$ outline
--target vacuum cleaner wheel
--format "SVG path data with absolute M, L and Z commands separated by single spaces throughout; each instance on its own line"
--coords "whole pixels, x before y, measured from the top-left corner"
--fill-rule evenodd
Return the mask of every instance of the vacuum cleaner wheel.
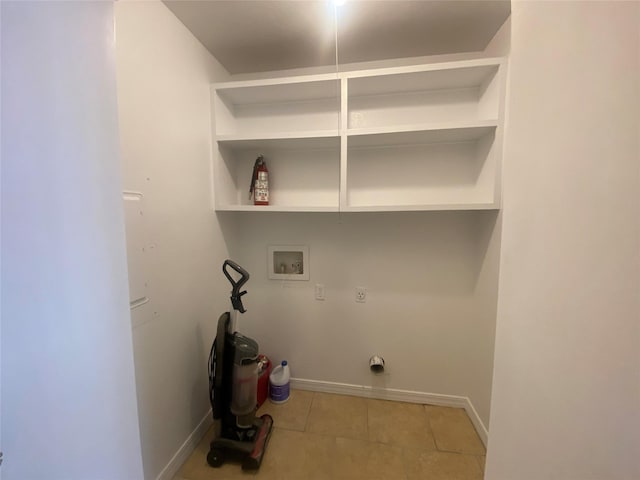
M 225 458 L 224 452 L 220 449 L 215 448 L 211 448 L 207 456 L 207 463 L 212 467 L 218 468 L 224 464 Z

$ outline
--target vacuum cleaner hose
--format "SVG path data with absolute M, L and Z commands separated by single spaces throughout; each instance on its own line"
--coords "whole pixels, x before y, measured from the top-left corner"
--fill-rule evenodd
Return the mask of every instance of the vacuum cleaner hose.
M 209 387 L 209 391 L 210 403 L 212 408 L 213 418 L 216 419 L 215 395 L 214 390 L 216 375 L 217 351 L 216 344 L 218 343 L 214 340 L 210 353 L 209 358 L 208 367 Z

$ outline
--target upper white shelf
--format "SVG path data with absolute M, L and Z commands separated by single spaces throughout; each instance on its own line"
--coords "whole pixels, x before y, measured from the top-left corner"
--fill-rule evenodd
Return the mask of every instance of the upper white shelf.
M 323 131 L 334 131 L 339 128 L 340 114 L 340 82 L 334 77 L 327 76 L 297 77 L 286 79 L 281 79 L 213 84 L 212 89 L 212 97 L 215 114 L 215 132 L 218 137 L 233 136 L 248 138 L 267 138 L 277 136 L 282 138 L 295 134 L 308 136 L 312 131 L 321 136 Z
M 400 69 L 387 69 L 374 73 L 370 70 L 347 79 L 347 129 L 362 129 L 380 127 L 413 129 L 412 125 L 448 122 L 458 122 L 462 125 L 469 122 L 488 121 L 497 121 L 500 117 L 500 85 L 498 74 L 501 65 L 498 61 L 462 63 L 448 64 L 442 68 L 432 65 Z
M 474 141 L 494 131 L 498 125 L 497 119 L 477 122 L 451 122 L 435 124 L 427 124 L 406 126 L 402 128 L 377 127 L 373 128 L 353 129 L 348 131 L 348 147 L 372 147 L 438 143 L 450 143 Z
M 477 88 L 488 82 L 498 71 L 499 61 L 492 62 L 482 61 L 481 63 L 462 66 L 458 64 L 453 64 L 446 68 L 433 69 L 431 65 L 412 68 L 397 68 L 363 72 L 349 75 L 349 96 L 353 97 L 377 95 L 389 95 L 401 93 L 432 90 L 447 90 L 471 88 Z
M 461 61 L 315 75 L 220 83 L 212 85 L 214 152 L 215 209 L 223 211 L 262 212 L 347 212 L 433 210 L 483 210 L 499 208 L 504 113 L 505 58 L 488 58 Z M 265 156 L 270 176 L 270 205 L 266 207 L 252 206 L 247 196 L 253 165 L 258 154 Z
M 340 94 L 340 83 L 338 77 L 334 74 L 329 75 L 321 75 L 279 78 L 275 79 L 219 83 L 213 84 L 213 88 L 221 97 L 235 105 L 243 105 L 264 103 L 296 102 L 329 99 L 339 100 Z

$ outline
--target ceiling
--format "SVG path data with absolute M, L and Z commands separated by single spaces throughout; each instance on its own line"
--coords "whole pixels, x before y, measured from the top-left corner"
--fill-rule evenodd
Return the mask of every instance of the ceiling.
M 236 74 L 332 65 L 336 65 L 336 54 L 340 64 L 396 58 L 482 51 L 510 14 L 510 0 L 346 0 L 343 5 L 337 6 L 329 0 L 164 0 L 168 7 L 232 75 Z

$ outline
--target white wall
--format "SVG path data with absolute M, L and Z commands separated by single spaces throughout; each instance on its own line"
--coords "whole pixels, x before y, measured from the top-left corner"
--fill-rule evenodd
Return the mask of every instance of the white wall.
M 2 368 L 2 403 L 3 479 L 8 480 L 41 480 L 142 479 L 142 465 L 135 389 L 118 150 L 113 24 L 113 6 L 108 2 L 2 2 Z
M 209 83 L 226 78 L 227 73 L 161 2 L 120 2 L 116 3 L 117 61 L 119 109 L 124 190 L 142 192 L 145 223 L 146 259 L 149 303 L 132 310 L 134 347 L 144 465 L 146 479 L 171 478 L 174 470 L 189 451 L 189 443 L 181 450 L 182 445 L 203 420 L 202 427 L 206 427 L 209 419 L 207 361 L 218 317 L 228 306 L 229 286 L 222 274 L 221 265 L 227 255 L 225 240 L 211 207 L 210 174 L 211 127 Z M 197 442 L 201 428 L 191 440 Z
M 262 351 L 276 361 L 289 360 L 293 376 L 297 378 L 451 395 L 470 396 L 483 421 L 488 422 L 493 350 L 495 298 L 487 298 L 487 292 L 495 291 L 498 252 L 495 242 L 488 248 L 497 215 L 493 212 L 421 212 L 377 214 L 237 214 L 238 229 L 236 240 L 230 247 L 231 255 L 252 273 L 245 302 L 248 312 L 239 320 L 243 332 L 258 339 Z M 269 245 L 306 244 L 310 249 L 310 282 L 286 282 L 267 280 L 267 249 Z M 385 358 L 387 376 L 382 379 L 373 376 L 368 369 L 368 358 L 377 352 Z M 366 304 L 355 303 L 355 286 L 367 286 L 368 295 Z M 325 284 L 326 301 L 314 300 L 315 283 Z
M 615 480 L 640 478 L 640 254 L 640 176 L 640 4 L 636 2 L 513 2 L 512 7 L 512 41 L 506 161 L 504 175 L 504 214 L 491 431 L 486 479 Z
M 252 274 L 245 303 L 252 308 L 240 319 L 243 332 L 257 338 L 263 352 L 277 361 L 286 358 L 290 363 L 293 376 L 300 379 L 407 390 L 423 393 L 469 397 L 485 427 L 489 425 L 500 241 L 500 225 L 496 212 L 424 212 L 420 213 L 306 214 L 220 214 L 231 238 L 230 253 Z M 310 281 L 283 283 L 267 279 L 267 249 L 268 245 L 307 244 L 310 248 Z M 365 68 L 476 58 L 486 54 L 426 57 L 362 64 Z M 368 359 L 377 352 L 386 359 L 388 376 L 375 378 L 369 371 Z M 508 54 L 508 29 L 495 43 L 489 55 Z M 367 286 L 369 299 L 365 305 L 355 303 L 355 286 Z M 315 283 L 325 284 L 327 298 L 324 302 L 313 299 Z M 239 76 L 234 78 L 281 76 L 283 71 Z M 288 71 L 295 74 L 317 73 L 317 69 Z M 359 65 L 351 64 L 340 69 L 356 69 Z
M 469 397 L 485 428 L 489 427 L 497 298 L 501 216 L 493 212 L 426 212 L 422 213 L 352 214 L 218 214 L 230 238 L 230 254 L 251 272 L 245 304 L 253 307 L 240 319 L 243 332 L 258 339 L 262 351 L 277 360 L 288 358 L 295 378 L 414 391 L 426 393 Z M 268 244 L 308 244 L 311 250 L 311 281 L 282 283 L 267 279 L 266 256 Z M 503 56 L 509 53 L 509 25 L 508 20 L 483 52 L 400 59 L 338 66 L 341 71 L 461 60 L 491 56 Z M 233 80 L 262 78 L 330 72 L 331 68 L 319 67 L 233 76 Z M 387 363 L 387 376 L 380 378 L 371 376 L 367 361 L 373 353 L 381 353 Z M 369 298 L 365 305 L 355 303 L 355 286 L 368 286 Z M 320 303 L 314 299 L 315 283 L 324 283 L 328 299 Z

